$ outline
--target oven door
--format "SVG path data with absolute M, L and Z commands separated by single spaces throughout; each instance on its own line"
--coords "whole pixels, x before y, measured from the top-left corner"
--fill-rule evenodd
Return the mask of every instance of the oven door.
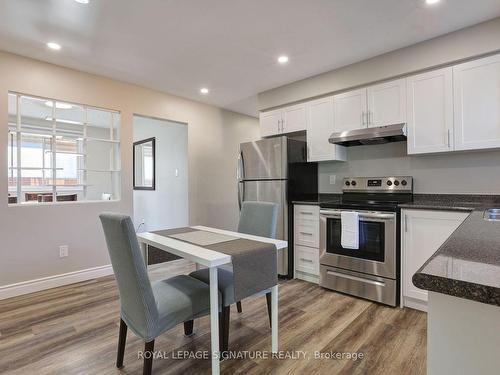
M 396 275 L 396 213 L 390 212 L 359 211 L 359 249 L 346 249 L 341 246 L 341 210 L 325 209 L 320 211 L 320 263 L 324 265 L 395 279 Z

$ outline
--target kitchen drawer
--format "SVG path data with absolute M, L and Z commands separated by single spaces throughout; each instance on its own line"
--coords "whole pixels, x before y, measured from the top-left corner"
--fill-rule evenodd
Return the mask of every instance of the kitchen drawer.
M 318 219 L 319 221 L 319 206 L 315 205 L 295 205 L 294 209 L 294 213 L 295 219 Z
M 294 239 L 296 244 L 304 246 L 319 248 L 319 206 L 309 205 L 296 205 L 294 211 Z
M 397 302 L 397 287 L 396 280 L 374 276 L 338 268 L 321 265 L 320 270 L 319 285 L 323 287 L 344 293 L 383 303 L 392 306 L 396 306 Z
M 298 245 L 295 245 L 295 267 L 296 271 L 305 272 L 314 275 L 319 275 L 319 249 L 310 248 Z
M 299 245 L 312 247 L 319 248 L 319 220 L 295 220 L 295 244 Z

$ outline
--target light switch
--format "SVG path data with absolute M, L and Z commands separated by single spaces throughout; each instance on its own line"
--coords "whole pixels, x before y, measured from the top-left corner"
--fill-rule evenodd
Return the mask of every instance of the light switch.
M 336 183 L 336 175 L 330 175 L 329 178 L 329 182 L 332 186 L 333 185 Z
M 175 172 L 175 177 L 178 177 L 179 175 L 179 171 L 176 167 Z

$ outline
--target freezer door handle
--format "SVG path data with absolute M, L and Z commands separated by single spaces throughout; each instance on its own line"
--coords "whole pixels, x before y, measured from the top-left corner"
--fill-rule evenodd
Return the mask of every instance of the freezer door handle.
M 241 150 L 238 156 L 237 173 L 237 179 L 240 181 L 244 179 L 244 163 L 243 154 Z

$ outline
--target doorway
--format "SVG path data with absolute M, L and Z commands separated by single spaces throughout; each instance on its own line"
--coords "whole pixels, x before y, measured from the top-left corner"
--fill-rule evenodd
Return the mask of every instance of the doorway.
M 139 169 L 141 178 L 135 178 L 143 182 L 134 182 L 133 200 L 134 212 L 134 225 L 138 232 L 150 231 L 188 226 L 189 222 L 188 183 L 188 124 L 167 120 L 138 115 L 134 115 L 133 122 L 134 158 L 134 163 L 141 167 L 133 166 L 134 177 Z M 176 258 L 163 251 L 150 249 L 148 264 L 155 264 L 171 260 Z M 144 188 L 144 175 L 152 177 L 155 184 L 148 184 L 148 188 Z M 137 145 L 147 145 L 151 143 L 154 145 L 152 154 L 149 147 L 137 147 Z M 147 150 L 142 158 L 138 150 Z M 143 166 L 148 166 L 149 170 L 142 170 Z

